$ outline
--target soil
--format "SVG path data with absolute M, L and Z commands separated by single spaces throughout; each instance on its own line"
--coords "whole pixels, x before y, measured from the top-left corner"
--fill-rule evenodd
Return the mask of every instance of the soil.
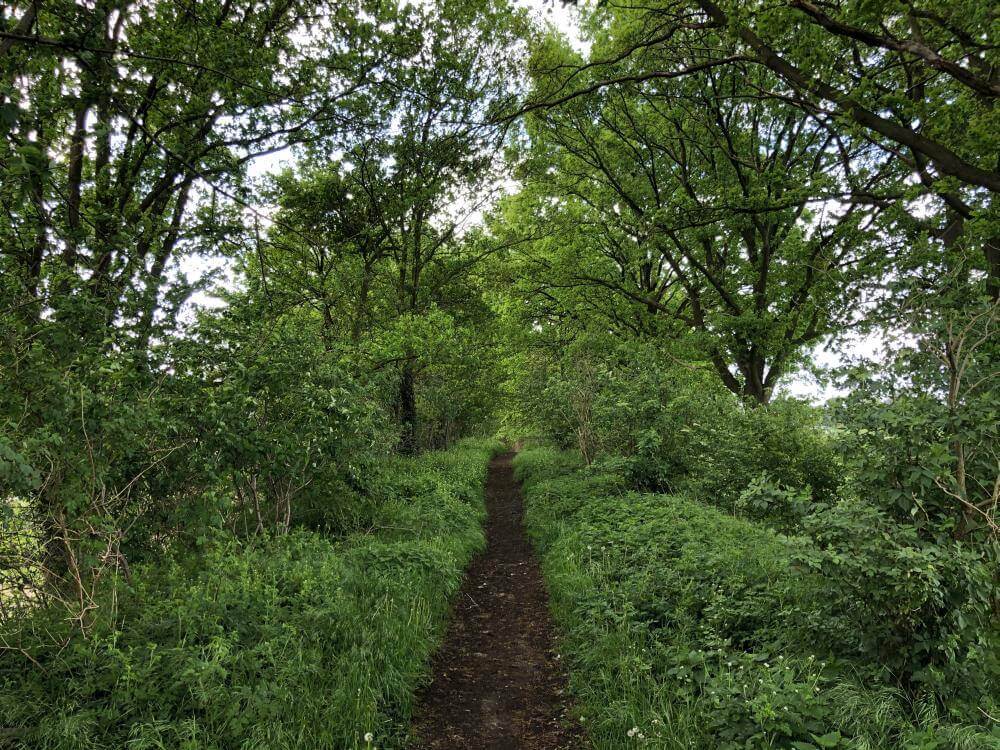
M 577 750 L 585 746 L 581 729 L 570 718 L 566 679 L 555 649 L 554 630 L 548 607 L 548 598 L 538 563 L 523 526 L 523 498 L 512 468 L 512 452 L 495 458 L 490 466 L 486 489 L 488 517 L 486 527 L 487 547 L 471 565 L 456 603 L 445 641 L 433 661 L 433 681 L 419 696 L 415 714 L 413 747 L 417 750 L 454 750 L 471 747 L 477 750 Z

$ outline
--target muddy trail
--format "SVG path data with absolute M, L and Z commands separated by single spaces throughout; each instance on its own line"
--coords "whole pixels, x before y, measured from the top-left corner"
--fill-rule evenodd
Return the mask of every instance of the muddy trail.
M 433 681 L 420 695 L 415 712 L 413 749 L 418 750 L 454 750 L 465 747 L 480 750 L 576 750 L 584 747 L 581 730 L 569 719 L 566 677 L 554 650 L 554 631 L 539 565 L 523 527 L 523 503 L 520 488 L 513 476 L 512 453 L 495 457 L 490 466 L 486 489 L 488 517 L 486 525 L 487 548 L 471 565 L 456 604 L 443 645 L 433 660 Z

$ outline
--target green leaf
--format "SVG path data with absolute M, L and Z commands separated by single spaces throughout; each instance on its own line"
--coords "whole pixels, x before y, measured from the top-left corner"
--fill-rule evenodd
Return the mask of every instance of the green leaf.
M 838 730 L 821 736 L 813 735 L 813 739 L 817 742 L 820 747 L 825 748 L 836 748 L 840 744 L 842 737 Z
M 20 111 L 19 107 L 15 104 L 9 102 L 0 104 L 0 126 L 7 130 L 13 129 L 19 119 Z

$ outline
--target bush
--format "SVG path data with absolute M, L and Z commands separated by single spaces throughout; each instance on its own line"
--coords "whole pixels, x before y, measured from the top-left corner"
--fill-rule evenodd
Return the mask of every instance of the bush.
M 945 537 L 934 542 L 923 540 L 914 526 L 896 524 L 887 514 L 862 502 L 850 500 L 813 512 L 803 519 L 803 529 L 811 541 L 803 543 L 795 558 L 823 575 L 825 595 L 815 625 L 840 652 L 858 661 L 890 669 L 897 683 L 911 693 L 929 692 L 941 699 L 961 697 L 978 702 L 988 690 L 987 661 L 991 648 L 991 614 L 992 593 L 991 568 L 982 551 Z
M 371 731 L 379 748 L 400 745 L 413 694 L 442 630 L 450 596 L 457 590 L 470 555 L 482 545 L 482 487 L 491 444 L 466 444 L 449 451 L 393 462 L 381 476 L 364 530 L 334 542 L 314 531 L 296 530 L 281 536 L 260 536 L 247 547 L 221 534 L 196 555 L 180 557 L 161 567 L 137 568 L 133 587 L 121 583 L 101 600 L 101 614 L 87 637 L 76 637 L 57 611 L 43 610 L 3 636 L 6 643 L 24 645 L 25 651 L 0 651 L 0 725 L 17 746 L 27 748 L 107 748 L 134 747 L 234 748 L 369 747 L 363 736 Z M 65 635 L 62 647 L 36 634 L 53 631 Z
M 676 428 L 674 442 L 669 448 L 677 457 L 672 460 L 679 466 L 677 477 L 669 484 L 672 490 L 685 492 L 732 512 L 739 512 L 739 499 L 744 490 L 762 476 L 778 488 L 807 491 L 811 498 L 822 501 L 833 498 L 844 474 L 833 439 L 820 425 L 820 412 L 804 403 L 790 399 L 777 401 L 765 408 L 749 408 L 742 404 L 728 403 L 720 412 L 713 408 L 699 408 L 700 414 L 692 414 Z M 772 520 L 768 513 L 756 513 L 751 516 L 757 520 Z M 781 521 L 786 510 L 777 507 L 775 520 Z M 692 401 L 690 408 L 698 408 L 698 402 Z
M 571 670 L 571 683 L 595 748 L 797 748 L 1000 748 L 1000 741 L 981 727 L 963 726 L 931 704 L 915 719 L 906 696 L 873 677 L 879 670 L 855 652 L 841 652 L 821 621 L 831 611 L 850 606 L 842 600 L 829 602 L 832 582 L 823 566 L 804 566 L 801 555 L 809 541 L 788 539 L 761 525 L 734 517 L 690 498 L 626 492 L 627 481 L 618 473 L 576 468 L 580 462 L 547 449 L 534 449 L 521 453 L 514 463 L 526 489 L 528 529 L 540 550 Z
M 522 391 L 512 395 L 520 410 L 518 421 L 527 433 L 537 434 L 562 447 L 577 447 L 585 460 L 621 474 L 633 489 L 658 492 L 684 492 L 733 512 L 745 487 L 764 476 L 778 488 L 803 492 L 820 501 L 830 501 L 842 481 L 843 468 L 832 434 L 822 425 L 823 411 L 795 399 L 778 399 L 765 408 L 749 406 L 721 385 L 715 373 L 668 363 L 677 357 L 651 342 L 610 342 L 605 338 L 582 337 L 566 348 L 558 363 L 529 359 L 518 363 Z

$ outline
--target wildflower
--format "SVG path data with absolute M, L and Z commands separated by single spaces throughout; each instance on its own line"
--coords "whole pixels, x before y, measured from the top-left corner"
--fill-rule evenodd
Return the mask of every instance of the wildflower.
M 366 743 L 372 743 L 374 739 L 374 736 L 372 732 L 368 732 L 364 734 L 364 739 Z
M 633 727 L 627 731 L 627 735 L 630 739 L 631 738 L 635 737 L 639 732 L 639 731 L 638 727 Z

